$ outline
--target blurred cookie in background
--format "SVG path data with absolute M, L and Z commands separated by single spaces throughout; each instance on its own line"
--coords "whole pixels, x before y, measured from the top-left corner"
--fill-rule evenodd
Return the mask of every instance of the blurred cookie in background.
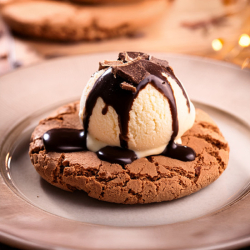
M 166 0 L 148 0 L 140 1 L 136 0 L 113 5 L 109 4 L 97 5 L 84 5 L 74 4 L 70 2 L 41 0 L 27 0 L 25 1 L 12 1 L 7 4 L 2 6 L 1 11 L 2 17 L 10 28 L 17 33 L 23 35 L 34 38 L 44 39 L 56 41 L 71 42 L 86 40 L 90 41 L 106 39 L 130 34 L 141 28 L 151 23 L 165 12 L 170 5 L 170 1 Z M 99 3 L 104 1 L 98 0 L 75 0 L 86 2 Z M 103 0 L 106 2 L 111 0 Z

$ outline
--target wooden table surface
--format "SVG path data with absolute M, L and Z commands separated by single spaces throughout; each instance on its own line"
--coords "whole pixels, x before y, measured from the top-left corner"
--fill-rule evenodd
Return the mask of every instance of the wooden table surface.
M 129 37 L 122 37 L 108 40 L 91 42 L 82 42 L 67 44 L 29 39 L 16 36 L 8 35 L 8 29 L 0 19 L 0 53 L 0 75 L 21 66 L 26 66 L 56 57 L 65 56 L 76 54 L 91 53 L 109 51 L 122 51 L 126 50 L 152 52 L 150 51 L 177 53 L 195 55 L 228 61 L 250 69 L 250 47 L 243 48 L 237 44 L 241 34 L 246 33 L 250 35 L 250 0 L 211 0 L 207 1 L 195 0 L 174 0 L 172 4 L 158 20 Z M 219 39 L 223 42 L 222 50 L 216 51 L 212 48 L 212 40 Z M 7 0 L 0 0 L 1 4 Z

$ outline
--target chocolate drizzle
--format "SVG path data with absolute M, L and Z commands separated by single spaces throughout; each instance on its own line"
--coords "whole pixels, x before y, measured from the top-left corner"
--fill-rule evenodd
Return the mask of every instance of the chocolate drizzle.
M 96 82 L 93 87 L 86 101 L 85 107 L 84 128 L 85 131 L 88 131 L 89 121 L 91 115 L 94 107 L 98 98 L 101 97 L 107 106 L 112 106 L 118 115 L 118 123 L 121 131 L 120 135 L 120 139 L 121 147 L 127 148 L 127 144 L 128 136 L 127 138 L 128 128 L 129 112 L 131 108 L 134 94 L 130 91 L 123 90 L 119 85 L 125 80 L 118 76 L 115 78 L 110 67 Z
M 99 150 L 96 155 L 101 159 L 113 163 L 126 164 L 130 163 L 137 158 L 134 152 L 128 149 L 128 135 L 129 115 L 133 102 L 143 88 L 150 84 L 165 96 L 169 103 L 172 116 L 172 128 L 173 132 L 169 143 L 162 154 L 172 158 L 184 161 L 190 161 L 195 159 L 195 153 L 192 149 L 173 143 L 178 133 L 179 127 L 176 103 L 173 91 L 171 86 L 166 77 L 169 76 L 175 80 L 182 90 L 187 101 L 187 105 L 190 111 L 190 105 L 189 100 L 182 85 L 175 76 L 172 69 L 169 67 L 167 62 L 153 57 L 150 58 L 148 55 L 140 52 L 124 52 L 119 54 L 118 61 L 105 61 L 105 63 L 101 64 L 102 68 L 108 68 L 96 81 L 86 101 L 83 122 L 85 132 L 79 136 L 81 132 L 77 132 L 58 130 L 51 130 L 44 134 L 49 134 L 50 141 L 44 139 L 44 144 L 47 151 L 70 150 L 76 148 L 71 151 L 79 151 L 79 144 L 82 144 L 82 150 L 86 149 L 86 142 L 90 118 L 98 98 L 102 98 L 105 104 L 101 114 L 105 115 L 108 111 L 110 105 L 116 112 L 118 116 L 118 122 L 120 130 L 120 147 L 112 147 L 108 146 Z M 64 135 L 65 141 L 63 141 L 63 133 L 70 135 Z M 58 134 L 62 134 L 62 138 L 58 138 Z M 72 134 L 72 140 L 68 140 L 71 134 Z M 68 142 L 69 147 L 65 147 Z M 124 62 L 121 65 L 120 61 Z
M 172 141 L 170 141 L 170 143 L 166 146 L 165 150 L 160 154 L 174 159 L 176 159 L 182 161 L 192 161 L 195 159 L 196 155 L 195 151 L 191 148 L 186 146 L 184 146 L 177 144 Z
M 128 149 L 124 149 L 119 147 L 105 146 L 107 147 L 101 148 L 98 152 L 97 150 L 97 155 L 99 159 L 110 162 L 110 163 L 125 164 L 129 164 L 133 162 L 133 161 L 137 159 L 137 157 L 134 151 Z
M 106 115 L 108 111 L 108 105 L 106 103 L 104 107 L 102 110 L 102 115 Z
M 83 130 L 70 129 L 66 128 L 61 128 L 57 129 L 52 129 L 46 132 L 43 136 L 43 142 L 47 152 L 67 152 L 82 151 L 87 150 L 85 142 L 85 138 L 84 134 L 85 134 Z

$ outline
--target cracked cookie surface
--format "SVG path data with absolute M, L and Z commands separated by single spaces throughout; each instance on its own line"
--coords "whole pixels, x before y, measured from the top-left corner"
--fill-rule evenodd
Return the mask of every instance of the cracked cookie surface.
M 193 193 L 205 187 L 214 181 L 220 176 L 227 166 L 229 157 L 229 147 L 227 142 L 214 122 L 206 113 L 198 109 L 196 111 L 196 119 L 193 127 L 182 136 L 182 144 L 190 147 L 194 149 L 196 153 L 196 157 L 194 161 L 188 162 L 184 162 L 163 156 L 152 156 L 139 159 L 130 164 L 125 165 L 113 164 L 100 160 L 94 152 L 86 151 L 68 153 L 46 152 L 42 139 L 43 134 L 50 129 L 55 128 L 69 128 L 82 129 L 78 116 L 79 106 L 79 102 L 75 102 L 62 107 L 45 119 L 40 121 L 39 125 L 36 127 L 31 137 L 29 154 L 32 162 L 40 176 L 53 185 L 68 191 L 83 190 L 91 197 L 101 200 L 111 202 L 128 204 L 149 203 L 173 200 Z

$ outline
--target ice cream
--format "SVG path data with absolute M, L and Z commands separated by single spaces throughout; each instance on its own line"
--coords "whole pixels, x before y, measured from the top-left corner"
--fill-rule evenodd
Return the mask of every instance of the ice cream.
M 173 71 L 169 66 L 167 61 L 161 60 L 139 52 L 124 52 L 119 54 L 118 60 L 114 61 L 105 61 L 100 64 L 99 71 L 93 74 L 83 91 L 80 103 L 80 110 L 79 115 L 85 131 L 86 142 L 86 146 L 89 151 L 99 152 L 99 156 L 106 153 L 100 152 L 103 148 L 109 148 L 108 155 L 112 154 L 111 149 L 115 149 L 119 151 L 134 152 L 137 158 L 153 155 L 164 154 L 168 156 L 182 160 L 193 160 L 196 154 L 189 148 L 181 146 L 181 137 L 186 131 L 192 127 L 195 119 L 195 109 L 180 81 L 175 76 Z

